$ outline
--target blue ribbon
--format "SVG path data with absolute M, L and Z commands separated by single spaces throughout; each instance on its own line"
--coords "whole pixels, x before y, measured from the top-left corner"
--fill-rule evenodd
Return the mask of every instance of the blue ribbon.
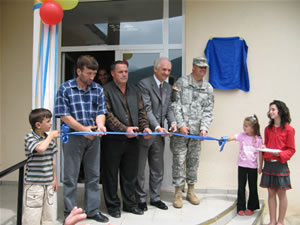
M 67 132 L 69 131 L 69 127 L 67 124 L 63 124 L 61 127 L 61 132 L 62 134 L 60 136 L 64 144 L 68 143 L 69 137 L 69 135 L 96 135 L 100 134 L 101 135 L 105 134 L 118 135 L 134 135 L 132 134 L 139 135 L 149 135 L 149 133 L 137 133 L 117 132 L 109 132 L 111 131 L 105 132 Z M 228 141 L 228 137 L 226 136 L 220 138 L 222 139 L 219 139 L 207 136 L 206 136 L 186 135 L 178 133 L 174 133 L 170 132 L 171 133 L 163 132 L 152 132 L 151 135 L 161 135 L 170 134 L 187 138 L 197 139 L 206 140 L 211 140 L 218 141 L 219 146 L 221 146 L 220 148 L 220 152 L 222 152 L 224 148 L 226 141 Z

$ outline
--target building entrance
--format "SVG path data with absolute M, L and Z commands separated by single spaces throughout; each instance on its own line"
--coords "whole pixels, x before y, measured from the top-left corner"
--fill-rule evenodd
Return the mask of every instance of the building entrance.
M 99 64 L 99 68 L 103 68 L 107 70 L 109 73 L 110 69 L 110 65 L 115 61 L 115 51 L 82 51 L 80 52 L 69 52 L 63 53 L 63 61 L 62 66 L 63 64 L 62 73 L 62 82 L 72 79 L 76 77 L 76 64 L 77 58 L 81 55 L 89 55 L 93 56 L 97 60 Z
M 61 32 L 61 44 L 59 50 L 61 54 L 61 82 L 73 78 L 76 74 L 76 61 L 79 55 L 84 54 L 88 54 L 93 56 L 98 60 L 100 67 L 104 67 L 109 73 L 111 63 L 116 60 L 126 60 L 129 65 L 128 69 L 129 73 L 129 82 L 135 84 L 140 80 L 148 76 L 153 76 L 153 63 L 155 59 L 161 56 L 170 58 L 172 65 L 171 76 L 175 79 L 181 76 L 184 70 L 184 19 L 182 11 L 183 5 L 183 0 L 145 0 L 99 1 L 95 0 L 91 1 L 84 1 L 82 0 L 74 10 L 65 11 Z M 162 189 L 172 189 L 171 173 L 172 157 L 169 147 L 169 139 L 166 137 L 165 162 L 165 177 Z M 63 171 L 63 166 L 61 162 L 61 171 Z

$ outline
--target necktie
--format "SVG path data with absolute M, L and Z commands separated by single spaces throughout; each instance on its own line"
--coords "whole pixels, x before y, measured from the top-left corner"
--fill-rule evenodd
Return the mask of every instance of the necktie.
M 161 98 L 162 97 L 163 91 L 163 84 L 162 82 L 159 86 L 160 94 Z
M 161 104 L 161 116 L 160 114 L 161 118 L 160 125 L 162 128 L 164 126 L 163 121 L 163 117 L 162 119 L 163 113 L 163 108 Z M 160 94 L 162 100 L 163 88 L 163 84 L 162 82 L 159 86 Z

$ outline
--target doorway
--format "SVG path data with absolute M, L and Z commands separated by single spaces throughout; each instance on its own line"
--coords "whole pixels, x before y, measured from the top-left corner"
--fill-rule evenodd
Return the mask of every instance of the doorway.
M 76 77 L 76 64 L 77 58 L 81 55 L 91 55 L 96 58 L 99 64 L 99 67 L 104 68 L 108 71 L 110 71 L 110 65 L 116 60 L 123 60 L 128 62 L 129 79 L 128 83 L 136 84 L 142 79 L 149 76 L 152 76 L 154 72 L 153 69 L 153 64 L 155 59 L 163 55 L 163 51 L 159 50 L 103 50 L 99 51 L 80 51 L 62 52 L 61 83 Z M 165 152 L 164 156 L 165 160 L 165 176 L 164 181 L 162 187 L 165 190 L 171 190 L 172 188 L 171 161 L 172 155 L 169 149 L 169 137 L 166 138 Z M 63 182 L 63 153 L 61 150 L 60 155 L 60 181 Z M 81 183 L 84 181 L 84 172 L 81 166 L 78 182 Z M 149 175 L 149 169 L 147 164 L 146 171 L 146 177 L 150 176 Z M 149 184 L 148 178 L 145 184 L 147 188 Z
M 107 70 L 105 71 L 110 71 L 110 66 L 115 60 L 115 51 L 83 51 L 79 52 L 68 52 L 62 53 L 62 62 L 63 60 L 62 67 L 62 77 L 61 79 L 62 83 L 68 80 L 72 79 L 76 77 L 76 64 L 77 60 L 80 55 L 90 55 L 94 57 L 96 57 L 95 58 L 99 64 L 99 68 L 103 68 Z

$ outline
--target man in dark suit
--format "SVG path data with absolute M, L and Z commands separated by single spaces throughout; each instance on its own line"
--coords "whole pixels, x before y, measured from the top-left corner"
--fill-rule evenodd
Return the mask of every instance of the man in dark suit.
M 120 208 L 121 206 L 121 201 L 117 194 L 118 188 L 118 179 L 119 177 L 123 206 L 123 211 L 129 212 L 135 214 L 142 215 L 144 212 L 137 207 L 135 196 L 135 187 L 137 175 L 138 163 L 138 141 L 136 132 L 140 130 L 146 133 L 151 134 L 147 117 L 144 107 L 141 93 L 136 87 L 128 83 L 128 68 L 125 62 L 121 61 L 115 61 L 111 67 L 111 73 L 114 81 L 108 83 L 104 86 L 106 106 L 107 108 L 106 125 L 107 131 L 122 132 L 131 133 L 126 135 L 104 135 L 102 140 L 103 144 L 102 178 L 102 182 L 105 201 L 108 212 L 112 217 L 120 218 L 121 214 Z M 151 138 L 151 135 L 147 135 L 143 138 Z
M 171 85 L 164 81 L 170 76 L 171 68 L 171 62 L 166 58 L 158 58 L 154 63 L 154 75 L 141 80 L 137 85 L 142 94 L 144 105 L 150 123 L 150 127 L 152 131 L 169 133 L 164 127 L 165 118 L 168 122 L 171 129 L 174 133 L 177 129 L 174 115 L 171 109 L 171 99 L 172 89 Z M 148 210 L 147 209 L 145 186 L 145 168 L 147 160 L 149 165 L 150 173 L 149 185 L 150 193 L 150 205 L 166 210 L 168 208 L 165 203 L 160 200 L 160 192 L 164 171 L 164 162 L 163 158 L 164 150 L 164 137 L 162 137 L 167 135 L 156 135 L 149 139 L 140 139 L 139 144 L 140 149 L 139 152 L 139 162 L 136 195 L 138 203 L 138 207 L 144 211 Z

